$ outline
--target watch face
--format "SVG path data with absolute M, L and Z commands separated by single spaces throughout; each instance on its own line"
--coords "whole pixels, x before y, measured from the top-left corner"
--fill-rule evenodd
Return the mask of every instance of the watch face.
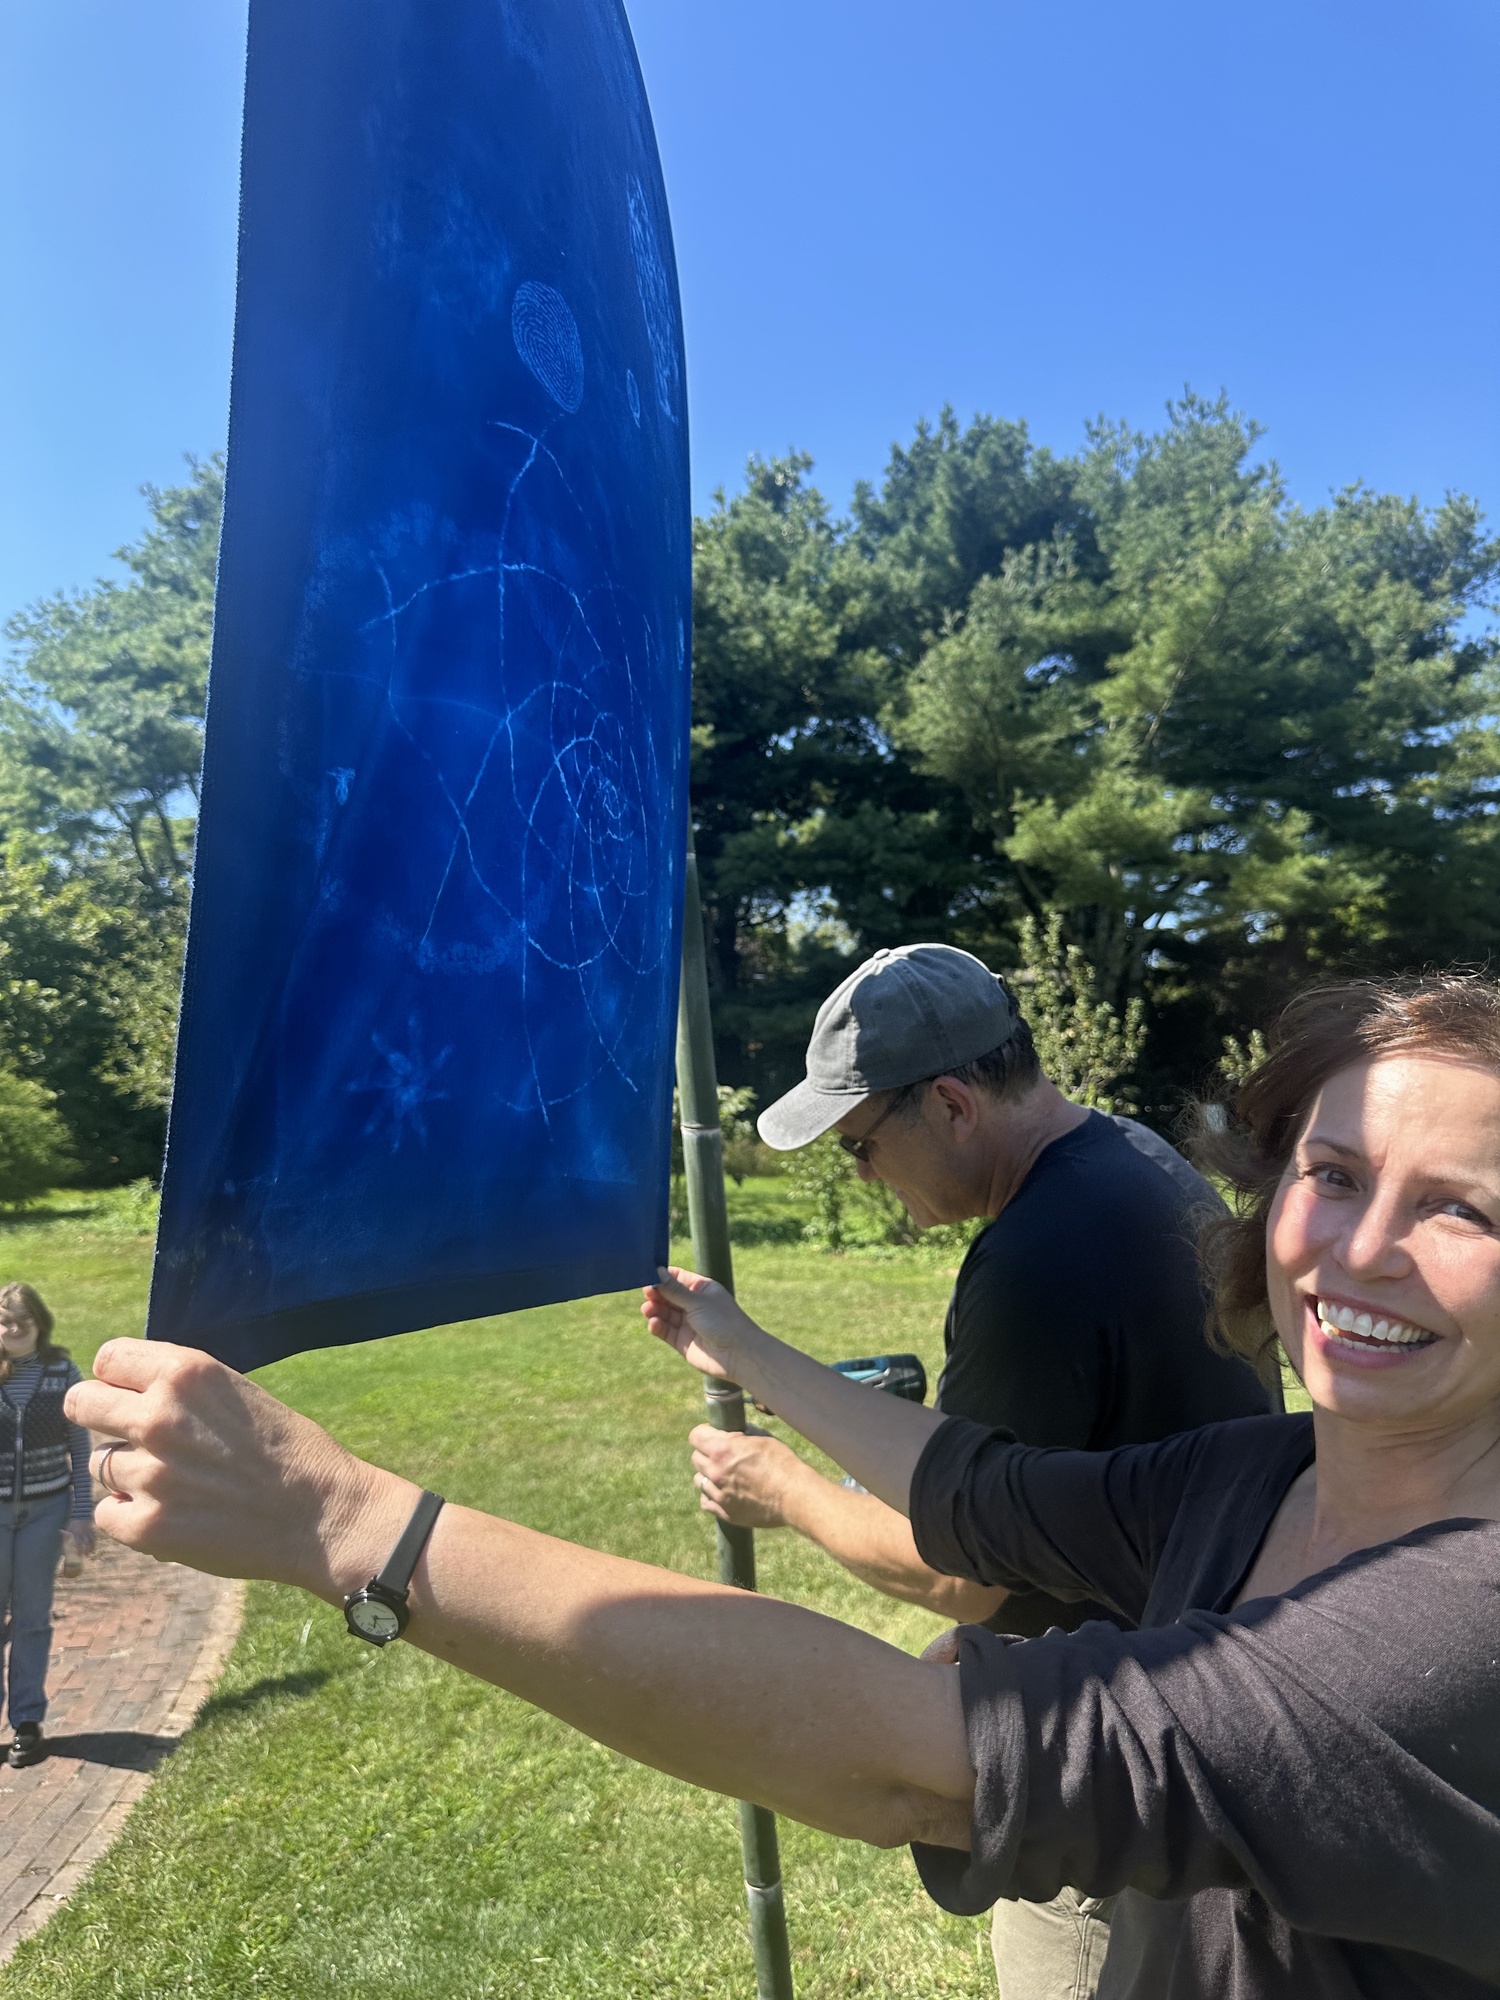
M 400 1621 L 392 1608 L 378 1599 L 360 1597 L 347 1605 L 347 1619 L 364 1638 L 378 1642 L 385 1642 L 396 1638 L 401 1630 Z

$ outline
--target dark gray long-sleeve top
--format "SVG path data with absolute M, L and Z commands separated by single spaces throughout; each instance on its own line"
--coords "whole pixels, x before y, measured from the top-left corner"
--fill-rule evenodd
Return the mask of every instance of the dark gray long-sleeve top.
M 983 1582 L 1103 1601 L 1140 1628 L 1129 1632 L 1101 1622 L 1018 1642 L 969 1626 L 960 1635 L 961 1688 L 977 1782 L 972 1851 L 913 1849 L 926 1888 L 944 1908 L 973 1914 L 1001 1897 L 1047 1899 L 1066 1884 L 1099 1897 L 1121 1892 L 1098 2000 L 1447 2000 L 1500 1990 L 1500 1522 L 1455 1518 L 1358 1553 L 1282 1595 L 1231 1607 L 1283 1496 L 1314 1455 L 1309 1417 L 1249 1418 L 1106 1454 L 1026 1448 L 956 1418 L 934 1434 L 914 1474 L 910 1512 L 918 1550 L 935 1569 Z

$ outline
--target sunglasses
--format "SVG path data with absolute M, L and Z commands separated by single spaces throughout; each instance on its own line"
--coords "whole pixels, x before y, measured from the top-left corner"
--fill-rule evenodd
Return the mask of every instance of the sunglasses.
M 926 1079 L 923 1083 L 901 1087 L 886 1108 L 867 1131 L 856 1139 L 840 1133 L 838 1140 L 839 1145 L 846 1154 L 859 1163 L 868 1163 L 870 1144 L 881 1125 L 906 1101 L 913 1090 L 921 1088 L 934 1079 Z

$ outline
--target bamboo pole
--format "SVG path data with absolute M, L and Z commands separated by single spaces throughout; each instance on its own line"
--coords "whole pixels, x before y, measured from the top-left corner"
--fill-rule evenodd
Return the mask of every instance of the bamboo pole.
M 696 1270 L 734 1290 L 704 938 L 696 858 L 690 832 L 688 841 L 681 982 L 676 1061 L 689 1221 Z M 758 2000 L 793 2000 L 793 1983 L 774 1814 L 742 1800 L 737 1805 Z M 722 1583 L 753 1591 L 756 1587 L 753 1531 L 717 1522 L 718 1577 Z M 746 1423 L 744 1397 L 737 1384 L 705 1378 L 705 1396 L 711 1421 L 722 1430 L 743 1431 Z

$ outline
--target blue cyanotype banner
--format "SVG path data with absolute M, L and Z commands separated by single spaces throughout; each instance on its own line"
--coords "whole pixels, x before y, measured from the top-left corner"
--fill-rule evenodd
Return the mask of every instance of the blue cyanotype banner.
M 244 1369 L 299 1350 L 624 1286 L 646 1278 L 665 1252 L 670 1100 L 686 817 L 690 531 L 684 372 L 673 250 L 648 108 L 620 0 L 252 0 L 230 441 L 196 877 L 149 1334 L 201 1346 Z

